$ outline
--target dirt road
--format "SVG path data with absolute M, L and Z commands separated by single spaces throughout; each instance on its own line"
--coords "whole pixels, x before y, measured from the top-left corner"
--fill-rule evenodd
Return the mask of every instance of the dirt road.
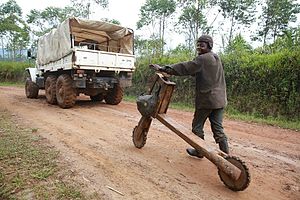
M 229 199 L 300 199 L 300 133 L 295 131 L 287 130 L 274 127 L 229 120 L 224 121 L 225 130 L 229 138 L 231 153 L 245 161 L 250 170 L 252 180 L 249 187 L 244 192 L 233 192 L 225 187 L 219 179 L 216 167 L 206 159 L 196 159 L 188 156 L 185 150 L 189 145 L 155 119 L 150 129 L 145 147 L 141 149 L 135 148 L 132 142 L 132 130 L 137 124 L 140 116 L 134 103 L 123 102 L 115 107 L 101 103 L 91 102 L 88 97 L 83 96 L 79 97 L 75 107 L 71 109 L 62 109 L 57 106 L 47 104 L 42 90 L 38 99 L 26 99 L 23 88 L 9 87 L 0 87 L 0 110 L 7 110 L 15 116 L 19 122 L 29 127 L 38 129 L 38 134 L 48 139 L 51 144 L 61 151 L 61 158 L 68 163 L 76 179 L 86 184 L 91 192 L 96 191 L 104 199 L 152 199 L 173 200 L 218 199 L 224 200 Z M 193 113 L 174 110 L 169 110 L 168 114 L 175 120 L 190 128 Z M 206 134 L 206 141 L 211 145 L 217 147 L 213 140 L 208 123 L 205 128 Z M 123 194 L 112 191 L 108 187 L 116 189 Z

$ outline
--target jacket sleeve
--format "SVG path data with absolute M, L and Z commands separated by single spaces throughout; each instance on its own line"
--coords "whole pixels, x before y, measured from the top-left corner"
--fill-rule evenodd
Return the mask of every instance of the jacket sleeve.
M 195 58 L 194 60 L 180 63 L 174 64 L 170 66 L 176 73 L 175 75 L 181 76 L 190 75 L 194 76 L 196 73 L 200 71 L 201 67 L 201 62 L 200 64 L 199 59 Z

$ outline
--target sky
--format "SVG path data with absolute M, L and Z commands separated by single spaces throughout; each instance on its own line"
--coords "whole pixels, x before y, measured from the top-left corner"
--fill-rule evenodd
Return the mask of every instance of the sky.
M 109 9 L 105 10 L 99 7 L 92 7 L 93 12 L 89 19 L 98 20 L 102 18 L 115 19 L 119 21 L 122 26 L 128 27 L 134 30 L 136 35 L 141 35 L 147 37 L 152 30 L 146 29 L 140 30 L 136 30 L 136 24 L 139 18 L 139 14 L 141 6 L 145 3 L 146 0 L 109 0 Z M 61 7 L 62 8 L 70 4 L 70 0 L 16 0 L 17 3 L 22 9 L 24 17 L 28 14 L 30 10 L 35 9 L 42 10 L 49 6 Z M 171 49 L 176 47 L 179 43 L 184 43 L 184 36 L 168 30 L 165 37 L 167 45 L 167 49 Z M 220 33 L 216 33 L 213 37 L 215 41 L 214 44 L 214 51 L 218 52 L 221 46 L 221 42 Z M 257 29 L 255 28 L 240 30 L 247 41 L 251 43 L 253 47 L 260 45 L 250 41 L 249 35 L 251 30 Z M 7 2 L 9 0 L 0 0 L 0 4 Z M 226 32 L 225 27 L 220 27 Z M 300 13 L 297 22 L 299 24 Z M 214 19 L 214 15 L 209 18 Z M 300 0 L 296 1 L 300 4 Z M 218 23 L 214 23 L 214 25 L 218 25 Z M 220 15 L 218 18 L 222 18 Z M 210 24 L 210 22 L 207 23 Z

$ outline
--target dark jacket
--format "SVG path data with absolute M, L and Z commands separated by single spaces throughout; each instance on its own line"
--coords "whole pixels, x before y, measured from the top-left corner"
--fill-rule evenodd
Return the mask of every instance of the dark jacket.
M 195 76 L 196 80 L 196 96 L 195 103 L 196 109 L 216 109 L 225 107 L 227 103 L 226 86 L 223 68 L 221 61 L 218 55 L 212 52 L 209 52 L 204 54 L 198 55 L 194 60 L 180 63 L 169 66 L 174 69 L 176 73 L 174 74 L 179 76 L 190 75 Z

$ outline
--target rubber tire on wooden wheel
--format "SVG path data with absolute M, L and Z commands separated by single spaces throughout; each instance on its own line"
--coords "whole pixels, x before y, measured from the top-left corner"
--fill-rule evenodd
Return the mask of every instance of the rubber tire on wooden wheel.
M 73 82 L 70 76 L 66 74 L 63 74 L 59 76 L 56 82 L 56 96 L 58 105 L 62 108 L 70 108 L 74 106 L 75 104 L 76 96 L 76 92 L 74 88 L 73 87 Z
M 120 103 L 122 101 L 123 95 L 123 89 L 120 85 L 119 83 L 115 84 L 114 83 L 114 88 L 110 89 L 107 94 L 105 98 L 105 102 L 108 104 L 112 105 L 116 105 Z
M 39 88 L 37 84 L 33 82 L 29 79 L 26 79 L 25 88 L 25 93 L 27 98 L 37 98 L 38 96 Z
M 218 172 L 220 178 L 223 183 L 230 189 L 234 191 L 242 191 L 246 189 L 249 186 L 251 179 L 250 175 L 249 170 L 245 163 L 237 157 L 233 156 L 229 156 L 225 158 L 225 159 L 235 166 L 241 170 L 241 174 L 239 178 L 236 180 L 234 180 L 231 178 L 229 176 L 219 169 Z
M 91 100 L 94 101 L 102 101 L 104 99 L 104 95 L 100 93 L 101 94 L 98 94 L 94 96 L 90 96 Z
M 45 84 L 45 91 L 46 101 L 50 104 L 57 104 L 56 93 L 56 80 L 57 80 L 56 76 L 51 75 L 47 77 Z

